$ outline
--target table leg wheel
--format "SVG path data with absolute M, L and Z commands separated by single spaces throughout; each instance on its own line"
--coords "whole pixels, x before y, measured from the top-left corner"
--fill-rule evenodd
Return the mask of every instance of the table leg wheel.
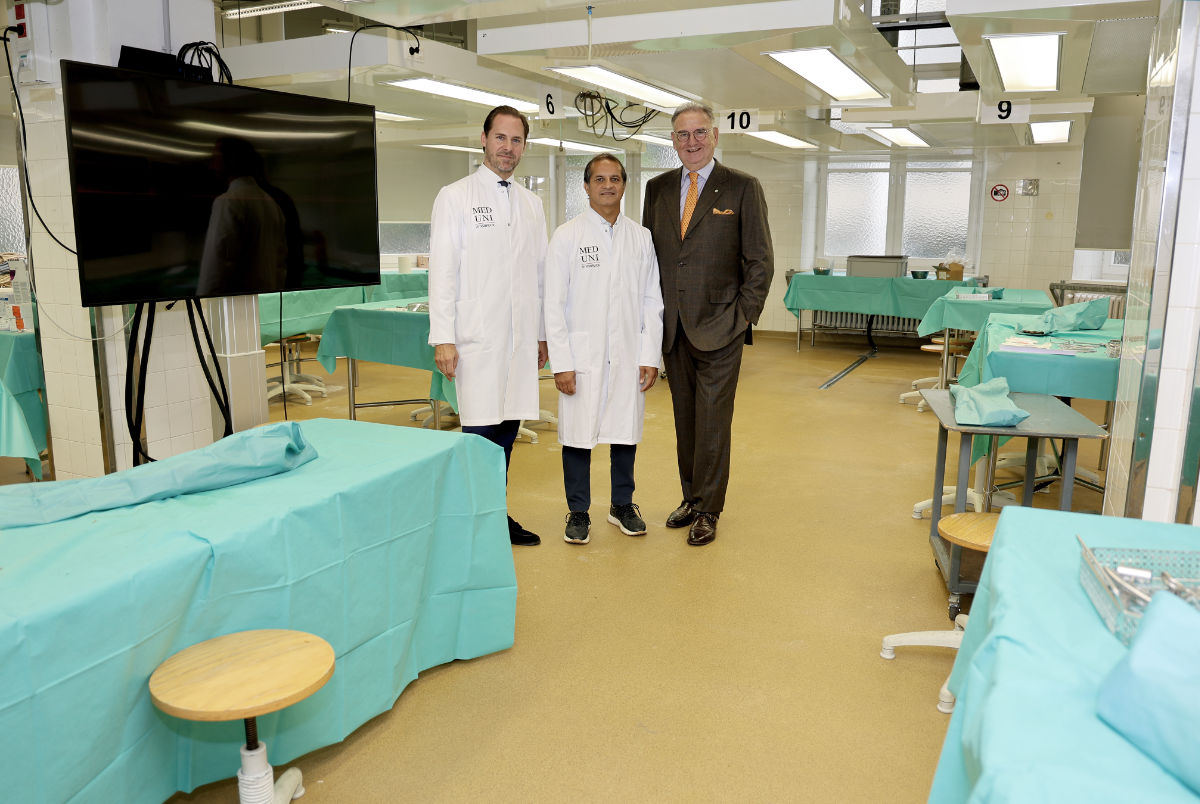
M 948 607 L 948 612 L 949 618 L 953 621 L 957 618 L 961 611 L 959 604 L 955 603 L 951 603 Z

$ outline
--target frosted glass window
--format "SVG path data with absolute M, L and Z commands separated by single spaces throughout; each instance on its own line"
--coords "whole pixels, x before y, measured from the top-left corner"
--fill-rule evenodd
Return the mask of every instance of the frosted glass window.
M 660 168 L 671 169 L 682 166 L 674 146 L 661 146 L 650 143 L 644 143 L 644 149 L 641 162 L 643 170 L 650 168 Z
M 380 253 L 392 255 L 419 255 L 428 254 L 430 249 L 430 224 L 426 222 L 405 222 L 381 221 L 379 225 L 380 229 Z
M 565 160 L 565 208 L 566 220 L 570 220 L 587 210 L 589 206 L 584 187 L 584 171 L 587 164 L 595 155 L 577 155 L 567 156 Z M 621 207 L 622 214 L 625 214 L 625 198 L 622 196 Z
M 22 254 L 26 254 L 25 228 L 17 168 L 13 166 L 0 166 L 0 251 Z
M 971 173 L 964 172 L 909 171 L 907 175 L 903 224 L 902 253 L 917 258 L 943 258 L 951 252 L 961 255 L 966 253 L 970 199 Z
M 889 164 L 886 160 L 882 161 L 839 161 L 831 160 L 828 167 L 830 172 L 836 171 L 855 170 L 876 170 L 886 172 L 889 170 Z
M 909 172 L 920 170 L 954 170 L 971 171 L 971 162 L 962 160 L 948 161 L 924 161 L 910 160 L 907 165 Z
M 884 254 L 886 241 L 888 186 L 888 174 L 884 172 L 847 172 L 830 170 L 827 175 L 825 239 L 824 252 L 830 256 L 844 256 L 854 254 Z

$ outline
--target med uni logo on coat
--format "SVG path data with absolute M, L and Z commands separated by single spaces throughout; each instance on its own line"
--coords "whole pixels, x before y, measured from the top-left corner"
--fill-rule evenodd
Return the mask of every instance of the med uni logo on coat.
M 592 245 L 590 246 L 579 246 L 579 266 L 582 268 L 598 268 L 600 265 L 600 250 L 599 246 Z
M 488 206 L 471 206 L 471 212 L 476 228 L 486 228 L 495 226 L 494 215 L 494 211 L 492 207 Z

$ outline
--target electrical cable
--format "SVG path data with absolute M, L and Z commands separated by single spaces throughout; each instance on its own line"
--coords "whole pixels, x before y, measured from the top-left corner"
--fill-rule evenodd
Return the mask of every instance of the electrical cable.
M 221 56 L 219 49 L 215 43 L 201 40 L 183 45 L 177 55 L 177 62 L 182 65 L 197 65 L 206 68 L 211 76 L 213 65 L 217 66 L 217 83 L 233 84 L 233 78 L 231 72 Z
M 575 98 L 575 107 L 580 113 L 595 136 L 602 137 L 611 132 L 612 138 L 618 142 L 626 141 L 638 133 L 643 126 L 661 113 L 657 110 L 652 109 L 640 103 L 627 103 L 618 110 L 619 103 L 596 91 L 582 91 Z M 644 112 L 631 116 L 627 115 L 630 109 L 642 108 Z M 617 129 L 622 127 L 627 133 L 625 137 L 618 136 Z
M 134 466 L 154 461 L 141 442 L 141 431 L 149 346 L 153 326 L 154 304 L 150 302 L 143 347 L 141 351 L 141 362 L 136 372 L 137 376 L 136 395 L 134 385 L 134 362 L 137 355 L 140 324 L 146 304 L 138 302 L 132 317 L 132 330 L 127 347 L 127 355 L 125 393 L 125 413 L 127 426 L 132 445 L 132 461 Z
M 10 34 L 20 32 L 17 26 L 6 27 L 0 39 L 3 43 L 10 84 L 16 104 L 21 133 L 22 151 L 21 156 L 24 182 L 30 207 L 50 238 L 68 253 L 78 256 L 76 251 L 65 244 L 52 231 L 46 223 L 37 207 L 29 178 L 27 133 L 21 98 L 15 82 L 15 72 L 12 68 L 11 54 L 9 48 Z M 49 314 L 45 305 L 41 305 L 37 312 L 39 318 L 44 317 L 64 334 L 75 340 L 92 342 L 111 339 L 125 331 L 133 321 L 132 315 L 122 326 L 111 334 L 96 338 L 76 335 L 60 324 Z M 39 298 L 33 271 L 27 268 L 32 297 L 36 303 Z M 32 242 L 26 242 L 27 256 L 32 257 Z M 28 265 L 34 264 L 31 258 Z
M 222 437 L 230 436 L 233 431 L 228 389 L 225 383 L 208 326 L 199 299 L 185 299 L 193 340 L 199 361 L 207 383 L 224 422 Z M 219 390 L 209 371 L 194 320 L 198 315 L 200 319 L 219 386 Z
M 355 39 L 359 33 L 365 30 L 385 28 L 406 33 L 413 37 L 415 45 L 408 48 L 409 55 L 413 56 L 420 53 L 420 40 L 415 31 L 408 27 L 383 24 L 371 24 L 358 27 L 351 36 L 348 52 L 347 73 L 347 88 L 346 99 L 349 103 L 351 99 L 352 73 L 352 56 Z
M 287 400 L 286 375 L 283 364 L 284 360 L 283 319 L 283 295 L 281 291 L 279 294 L 279 315 L 278 317 L 279 345 L 281 364 L 281 375 L 280 379 L 281 387 L 281 396 L 283 407 L 283 415 L 284 421 L 288 421 L 287 406 Z

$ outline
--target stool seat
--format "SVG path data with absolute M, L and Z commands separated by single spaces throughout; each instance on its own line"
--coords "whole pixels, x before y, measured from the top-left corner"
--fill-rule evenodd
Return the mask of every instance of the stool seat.
M 921 344 L 920 350 L 926 352 L 940 354 L 945 350 L 944 344 L 935 344 Z M 964 344 L 960 345 L 951 345 L 950 350 L 950 354 L 960 355 L 966 355 L 969 351 L 968 345 Z
M 204 641 L 178 652 L 159 665 L 150 678 L 149 688 L 154 705 L 168 714 L 192 721 L 223 721 L 252 718 L 279 710 L 306 698 L 325 684 L 333 674 L 336 656 L 329 643 L 318 636 L 294 630 L 267 629 L 239 632 Z
M 1000 513 L 962 512 L 943 517 L 938 522 L 938 534 L 947 541 L 965 548 L 983 552 L 989 551 Z

